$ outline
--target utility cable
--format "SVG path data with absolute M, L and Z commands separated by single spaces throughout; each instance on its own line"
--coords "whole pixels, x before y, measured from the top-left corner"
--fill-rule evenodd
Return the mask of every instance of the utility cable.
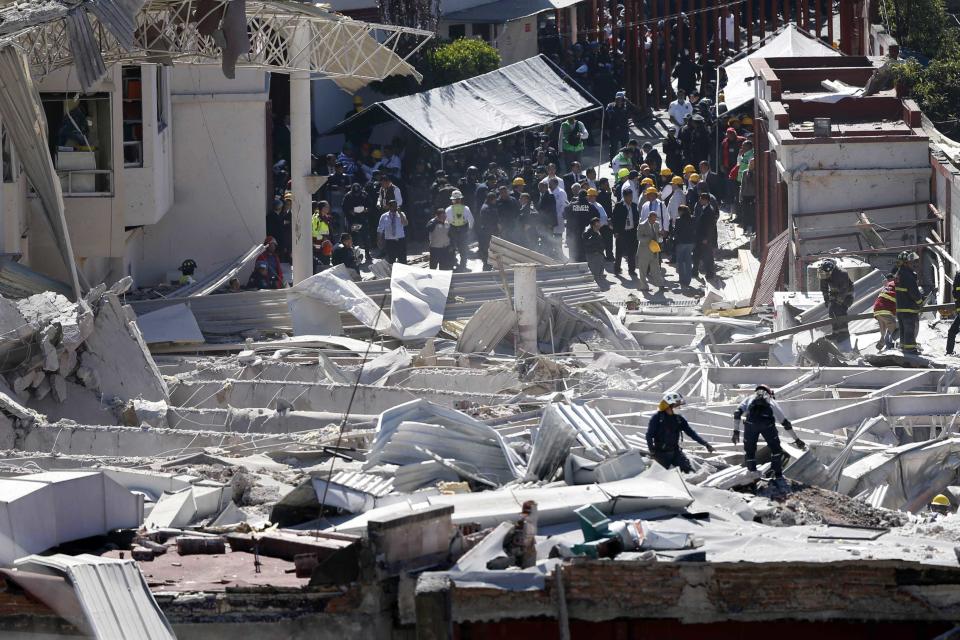
M 363 360 L 358 369 L 356 379 L 353 386 L 346 410 L 343 416 L 335 443 L 334 448 L 339 449 L 355 399 L 371 349 L 376 338 L 376 329 L 372 327 Z M 329 523 L 323 514 L 337 456 L 331 455 L 329 469 L 319 505 L 320 518 Z M 382 296 L 376 316 L 371 324 L 376 327 L 382 314 L 389 292 L 385 292 Z M 315 537 L 319 538 L 319 526 L 315 531 Z

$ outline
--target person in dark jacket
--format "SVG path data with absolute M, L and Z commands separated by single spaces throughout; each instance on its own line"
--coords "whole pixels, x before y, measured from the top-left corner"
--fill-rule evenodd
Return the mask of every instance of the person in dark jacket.
M 837 266 L 837 262 L 830 257 L 822 261 L 818 268 L 818 275 L 820 282 L 820 289 L 827 307 L 829 317 L 833 319 L 831 336 L 833 340 L 841 341 L 849 338 L 848 321 L 839 321 L 835 319 L 848 315 L 850 306 L 853 302 L 853 282 L 848 274 Z
M 701 273 L 706 279 L 713 279 L 716 275 L 716 271 L 714 259 L 714 252 L 718 245 L 717 223 L 719 219 L 719 211 L 712 201 L 711 196 L 707 191 L 702 191 L 699 195 L 699 201 L 694 212 L 696 231 L 695 237 L 696 241 L 693 258 L 693 274 Z
M 709 452 L 713 452 L 714 448 L 695 432 L 684 417 L 675 412 L 683 403 L 682 395 L 676 392 L 668 392 L 663 395 L 657 411 L 649 422 L 646 434 L 646 441 L 649 452 L 659 464 L 668 469 L 672 467 L 679 467 L 682 472 L 689 473 L 693 471 L 692 466 L 680 448 L 680 439 L 683 434 L 705 447 Z
M 627 143 L 629 132 L 629 109 L 627 105 L 624 91 L 617 91 L 614 102 L 607 105 L 605 111 L 605 119 L 609 134 L 609 152 L 611 160 L 621 147 Z
M 693 254 L 696 243 L 696 225 L 690 208 L 686 205 L 680 205 L 678 209 L 679 216 L 674 223 L 674 239 L 676 250 L 677 271 L 681 288 L 686 289 L 690 286 L 693 272 Z
M 340 241 L 333 250 L 332 255 L 332 265 L 337 265 L 342 264 L 347 268 L 355 272 L 359 278 L 360 272 L 360 268 L 357 263 L 351 233 L 342 233 L 340 236 Z
M 656 150 L 650 142 L 645 142 L 642 147 L 643 151 L 643 163 L 648 165 L 652 174 L 659 176 L 663 163 L 660 153 Z
M 510 190 L 505 185 L 498 188 L 496 203 L 501 233 L 505 234 L 508 238 L 513 237 L 519 232 L 520 214 L 520 205 L 517 199 L 512 195 Z
M 897 318 L 900 337 L 900 343 L 901 351 L 906 354 L 918 355 L 917 336 L 919 328 L 919 316 L 925 297 L 920 288 L 916 271 L 919 266 L 919 255 L 912 251 L 903 251 L 898 256 L 899 268 L 896 274 L 896 292 Z
M 707 189 L 710 193 L 719 203 L 724 201 L 724 194 L 726 190 L 726 179 L 718 173 L 712 171 L 708 161 L 700 161 L 699 168 L 700 181 L 698 189 Z
M 734 413 L 734 428 L 732 439 L 734 445 L 739 444 L 741 419 L 745 421 L 743 443 L 745 455 L 744 465 L 751 471 L 757 471 L 756 462 L 756 454 L 759 437 L 763 437 L 771 453 L 771 463 L 775 477 L 779 479 L 783 477 L 782 471 L 783 451 L 775 423 L 780 421 L 785 430 L 793 434 L 795 447 L 805 450 L 806 446 L 793 432 L 791 423 L 785 416 L 774 398 L 774 393 L 768 385 L 761 384 L 756 387 L 754 396 L 744 399 Z
M 587 190 L 581 190 L 577 195 L 577 200 L 567 205 L 564 211 L 565 228 L 569 257 L 571 261 L 584 262 L 586 258 L 581 241 L 584 230 L 593 216 L 591 207 L 587 199 Z
M 599 284 L 606 281 L 606 279 L 603 274 L 605 265 L 604 254 L 604 240 L 600 230 L 600 217 L 595 217 L 591 219 L 589 227 L 583 233 L 581 239 L 581 244 L 589 270 Z
M 495 191 L 491 190 L 486 192 L 485 202 L 480 209 L 479 218 L 477 225 L 478 251 L 485 271 L 492 268 L 487 262 L 491 236 L 499 234 L 500 229 L 499 210 L 497 203 L 497 195 Z
M 954 351 L 956 337 L 960 330 L 960 272 L 958 272 L 953 282 L 952 290 L 955 308 L 955 317 L 948 331 L 946 346 L 946 355 L 953 355 Z
M 683 166 L 683 151 L 682 146 L 677 136 L 677 127 L 671 126 L 668 130 L 667 138 L 665 138 L 662 145 L 665 158 L 665 165 L 672 170 L 673 175 L 681 175 Z
M 622 200 L 614 206 L 611 219 L 611 224 L 615 237 L 616 243 L 615 264 L 614 273 L 620 276 L 622 261 L 626 258 L 629 277 L 636 278 L 637 227 L 639 222 L 639 209 L 634 199 L 634 195 L 632 189 L 626 189 L 622 191 Z

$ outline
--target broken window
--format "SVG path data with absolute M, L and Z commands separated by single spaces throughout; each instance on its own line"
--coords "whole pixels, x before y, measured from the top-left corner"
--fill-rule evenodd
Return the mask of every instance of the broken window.
M 60 177 L 64 197 L 71 197 L 112 195 L 113 160 L 112 155 L 111 114 L 110 94 L 105 92 L 86 95 L 73 93 L 51 92 L 40 94 L 49 128 L 49 142 L 57 172 Z
M 13 155 L 12 147 L 7 133 L 6 128 L 0 128 L 0 149 L 2 149 L 2 178 L 4 183 L 12 183 L 16 181 L 19 172 L 15 166 L 15 159 Z
M 124 168 L 143 167 L 143 112 L 142 89 L 142 74 L 140 66 L 127 66 L 122 69 L 122 92 Z

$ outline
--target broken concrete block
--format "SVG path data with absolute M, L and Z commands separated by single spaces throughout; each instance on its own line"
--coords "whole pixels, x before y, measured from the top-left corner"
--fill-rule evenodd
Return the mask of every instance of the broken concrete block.
M 48 378 L 51 382 L 51 386 L 53 393 L 53 395 L 57 402 L 62 403 L 66 400 L 67 394 L 67 387 L 66 380 L 63 375 L 56 374 L 58 375 L 53 375 Z
M 76 377 L 84 386 L 90 389 L 97 390 L 99 389 L 99 378 L 96 372 L 90 368 L 82 365 L 76 370 Z
M 116 294 L 108 293 L 103 296 L 94 321 L 94 332 L 87 338 L 81 358 L 82 366 L 91 370 L 96 376 L 100 392 L 110 398 L 129 399 L 139 397 L 148 400 L 169 400 L 166 385 L 149 352 L 135 323 L 128 321 Z
M 62 349 L 58 355 L 59 361 L 57 369 L 61 375 L 68 376 L 73 373 L 77 366 L 78 358 L 75 350 L 69 349 Z
M 33 394 L 36 399 L 41 400 L 47 396 L 51 391 L 51 386 L 49 382 L 45 376 L 40 384 L 35 387 Z
M 419 510 L 414 513 L 405 514 L 370 520 L 367 527 L 369 540 L 383 569 L 391 574 L 397 573 L 401 570 L 427 567 L 445 559 L 449 552 L 450 542 L 455 534 L 455 528 L 451 519 L 454 509 L 453 505 L 442 505 Z

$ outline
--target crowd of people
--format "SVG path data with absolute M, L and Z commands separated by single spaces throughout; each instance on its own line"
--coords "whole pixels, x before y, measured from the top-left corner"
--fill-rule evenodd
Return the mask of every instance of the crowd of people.
M 616 276 L 625 273 L 644 291 L 667 288 L 661 263 L 668 260 L 676 265 L 681 289 L 688 292 L 694 279 L 715 277 L 714 253 L 718 245 L 717 228 L 721 205 L 728 204 L 745 227 L 753 226 L 753 159 L 751 119 L 730 118 L 720 145 L 712 132 L 719 124 L 711 101 L 680 90 L 667 111 L 671 124 L 660 148 L 630 138 L 630 123 L 639 113 L 620 90 L 603 111 L 611 177 L 599 176 L 593 158 L 584 158 L 594 125 L 576 117 L 443 156 L 439 168 L 436 155 L 397 139 L 384 147 L 348 141 L 338 155 L 326 155 L 319 170 L 327 178 L 315 199 L 311 228 L 315 271 L 340 263 L 359 274 L 360 266 L 378 256 L 390 262 L 407 262 L 408 240 L 426 244 L 430 268 L 466 270 L 473 244 L 486 269 L 490 239 L 495 235 L 556 258 L 587 262 L 599 281 L 608 267 Z M 281 192 L 267 215 L 267 233 L 275 243 L 276 261 L 265 258 L 267 277 L 251 285 L 282 286 L 283 276 L 273 264 L 290 262 L 292 194 Z

